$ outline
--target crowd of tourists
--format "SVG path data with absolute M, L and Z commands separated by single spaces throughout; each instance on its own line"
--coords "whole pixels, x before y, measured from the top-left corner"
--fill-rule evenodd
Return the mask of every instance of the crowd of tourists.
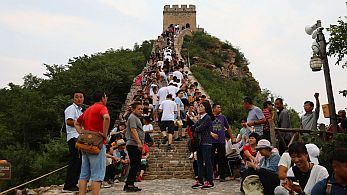
M 66 108 L 65 115 L 67 138 L 71 158 L 63 191 L 79 191 L 79 194 L 86 194 L 88 180 L 91 181 L 92 194 L 99 194 L 101 187 L 110 187 L 115 183 L 124 182 L 123 190 L 127 192 L 137 192 L 142 190 L 134 184 L 141 181 L 148 166 L 149 148 L 154 144 L 164 145 L 167 151 L 174 150 L 176 141 L 187 141 L 191 159 L 195 177 L 191 188 L 198 189 L 207 189 L 214 188 L 216 181 L 223 182 L 240 178 L 242 184 L 240 190 L 247 194 L 255 188 L 250 185 L 258 183 L 264 194 L 327 194 L 347 194 L 347 148 L 337 148 L 332 157 L 332 165 L 333 171 L 330 175 L 324 167 L 319 165 L 318 157 L 321 149 L 311 143 L 296 142 L 290 143 L 291 139 L 294 135 L 290 133 L 282 133 L 275 136 L 279 143 L 279 148 L 274 148 L 271 143 L 270 129 L 271 121 L 281 128 L 291 128 L 289 111 L 284 107 L 283 99 L 277 98 L 274 103 L 270 101 L 265 101 L 262 109 L 254 105 L 251 97 L 244 97 L 244 107 L 248 112 L 248 116 L 240 121 L 242 128 L 235 136 L 227 119 L 222 113 L 222 106 L 216 102 L 212 103 L 201 91 L 198 83 L 192 83 L 188 78 L 188 72 L 184 71 L 185 60 L 180 58 L 176 52 L 174 43 L 180 27 L 172 24 L 159 38 L 155 45 L 148 64 L 141 74 L 134 80 L 137 90 L 132 102 L 120 116 L 114 126 L 110 128 L 110 118 L 107 107 L 107 94 L 98 90 L 93 96 L 95 103 L 83 112 L 81 108 L 84 98 L 83 92 L 77 91 L 73 94 L 73 104 Z M 97 154 L 79 151 L 74 147 L 79 140 L 79 135 L 85 133 L 86 130 L 96 132 L 104 138 Z M 315 130 L 320 110 L 319 93 L 314 94 L 316 106 L 310 100 L 304 103 L 305 114 L 301 118 L 301 128 Z M 342 110 L 338 112 L 339 120 L 339 132 L 346 132 L 346 113 Z M 156 125 L 160 127 L 161 135 L 160 142 L 151 136 Z

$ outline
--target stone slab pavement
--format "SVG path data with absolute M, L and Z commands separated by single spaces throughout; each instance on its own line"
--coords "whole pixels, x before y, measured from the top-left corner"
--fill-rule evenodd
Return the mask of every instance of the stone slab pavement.
M 215 188 L 206 190 L 198 189 L 192 189 L 190 186 L 194 184 L 194 180 L 190 179 L 170 179 L 166 180 L 144 180 L 135 184 L 140 188 L 142 188 L 142 192 L 131 193 L 127 193 L 122 191 L 124 183 L 118 183 L 114 185 L 114 186 L 110 188 L 106 188 L 102 189 L 101 194 L 120 194 L 129 195 L 133 194 L 140 195 L 169 195 L 192 194 L 208 194 L 215 195 L 224 194 L 237 195 L 242 194 L 239 192 L 240 186 L 240 181 L 234 180 L 236 181 L 229 181 L 223 182 L 215 181 Z
M 170 195 L 193 194 L 198 194 L 203 195 L 207 194 L 212 195 L 220 195 L 224 194 L 233 195 L 240 195 L 244 194 L 239 191 L 240 187 L 240 180 L 236 180 L 232 181 L 231 180 L 224 182 L 215 181 L 215 188 L 206 190 L 198 189 L 192 189 L 190 186 L 194 184 L 194 180 L 190 179 L 168 179 L 166 180 L 143 180 L 142 182 L 138 182 L 135 184 L 143 190 L 139 192 L 130 193 L 123 191 L 124 182 L 119 183 L 115 183 L 111 188 L 102 188 L 101 195 L 113 195 L 111 194 L 120 195 Z M 48 195 L 52 195 L 59 194 L 68 195 L 73 193 L 62 193 L 61 188 L 54 188 L 56 189 L 51 189 L 41 194 Z M 87 195 L 91 195 L 90 191 Z

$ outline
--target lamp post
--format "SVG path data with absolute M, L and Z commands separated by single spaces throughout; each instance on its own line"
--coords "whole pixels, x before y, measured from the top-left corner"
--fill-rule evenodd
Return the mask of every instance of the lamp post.
M 336 134 L 338 129 L 334 98 L 333 94 L 329 66 L 326 51 L 326 42 L 325 37 L 323 33 L 323 29 L 321 26 L 321 21 L 319 20 L 318 19 L 317 23 L 312 26 L 306 26 L 305 30 L 307 34 L 312 35 L 312 38 L 316 40 L 315 41 L 312 46 L 313 53 L 313 57 L 311 57 L 310 64 L 312 71 L 318 71 L 322 69 L 318 67 L 323 64 L 323 68 L 326 86 L 327 95 L 328 99 L 329 107 L 329 114 L 330 122 L 332 125 L 333 130 L 334 134 Z

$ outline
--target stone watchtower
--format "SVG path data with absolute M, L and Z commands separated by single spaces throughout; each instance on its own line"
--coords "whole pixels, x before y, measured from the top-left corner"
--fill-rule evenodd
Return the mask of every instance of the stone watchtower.
M 182 27 L 189 28 L 193 31 L 196 31 L 196 9 L 195 5 L 189 5 L 189 7 L 186 5 L 181 5 L 181 8 L 177 5 L 172 5 L 172 7 L 171 8 L 169 4 L 164 6 L 163 15 L 163 31 L 165 31 L 170 25 L 171 24 L 175 25 L 178 24 L 180 25 L 180 29 L 182 29 Z

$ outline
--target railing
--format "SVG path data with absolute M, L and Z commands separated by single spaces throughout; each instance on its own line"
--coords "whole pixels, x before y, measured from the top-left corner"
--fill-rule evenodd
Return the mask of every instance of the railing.
M 68 165 L 64 166 L 48 173 L 36 178 L 24 183 L 9 189 L 2 192 L 0 192 L 0 195 L 5 195 L 7 193 L 12 191 L 13 190 L 17 189 L 33 182 L 48 176 L 52 174 L 62 170 L 68 167 Z
M 327 135 L 333 135 L 333 133 L 329 132 L 327 132 L 324 125 L 322 126 L 320 126 L 320 130 L 311 130 L 296 128 L 276 128 L 273 120 L 269 120 L 270 130 L 270 136 L 271 142 L 273 146 L 278 148 L 278 143 L 276 140 L 276 134 L 277 132 L 281 132 L 294 133 L 288 145 L 289 145 L 294 141 L 298 140 L 300 137 L 301 133 L 315 133 L 321 135 L 321 137 L 324 141 L 325 140 L 327 139 Z M 284 139 L 280 133 L 278 133 L 278 138 L 285 144 Z

